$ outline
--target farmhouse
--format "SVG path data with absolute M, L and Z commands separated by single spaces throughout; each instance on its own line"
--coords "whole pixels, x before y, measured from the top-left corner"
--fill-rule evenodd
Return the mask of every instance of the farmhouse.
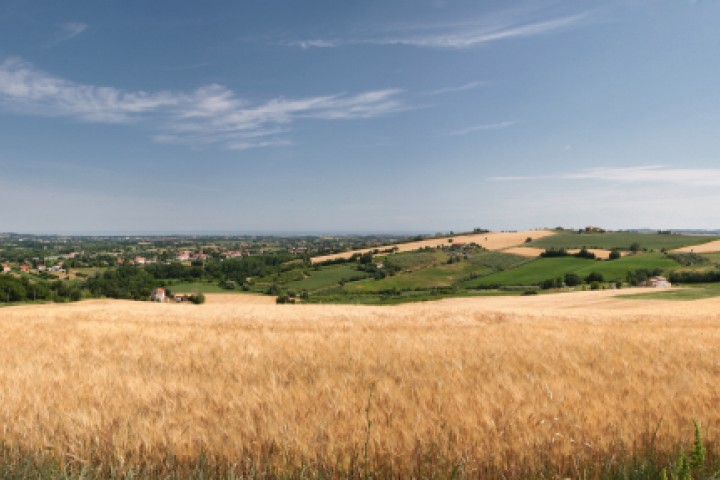
M 649 279 L 645 282 L 645 286 L 657 288 L 667 288 L 671 287 L 671 283 L 664 277 L 660 276 L 654 276 Z
M 164 289 L 162 288 L 157 288 L 152 291 L 151 295 L 151 299 L 154 301 L 159 302 L 163 302 L 165 299 L 166 293 Z
M 3 265 L 2 266 L 2 271 L 3 273 L 7 273 L 11 272 L 12 269 L 10 265 L 6 264 L 5 264 Z

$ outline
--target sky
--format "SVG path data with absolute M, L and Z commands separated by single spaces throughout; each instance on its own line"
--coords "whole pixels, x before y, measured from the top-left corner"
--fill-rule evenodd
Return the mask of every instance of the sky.
M 141 0 L 3 0 L 0 4 L 0 231 L 29 233 L 236 232 L 358 233 L 463 231 L 472 229 L 515 230 L 549 227 L 720 229 L 716 209 L 720 202 L 720 0 L 531 1 L 483 0 L 247 0 L 243 1 Z

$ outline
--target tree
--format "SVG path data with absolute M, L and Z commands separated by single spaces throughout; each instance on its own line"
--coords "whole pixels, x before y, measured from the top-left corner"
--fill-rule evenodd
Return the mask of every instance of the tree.
M 613 249 L 612 249 L 609 255 L 609 260 L 613 260 L 620 259 L 621 257 L 621 252 L 619 249 L 615 248 Z
M 205 299 L 205 295 L 201 292 L 197 292 L 199 293 L 190 296 L 190 300 L 193 304 L 197 304 L 196 305 L 205 303 L 206 297 Z
M 604 278 L 602 274 L 598 272 L 593 271 L 585 279 L 587 283 L 599 282 L 603 282 Z
M 629 249 L 631 252 L 636 253 L 641 250 L 641 247 L 639 243 L 638 242 L 634 242 L 630 245 Z
M 566 273 L 564 277 L 564 283 L 568 286 L 576 286 L 582 283 L 582 280 L 577 274 L 573 273 Z

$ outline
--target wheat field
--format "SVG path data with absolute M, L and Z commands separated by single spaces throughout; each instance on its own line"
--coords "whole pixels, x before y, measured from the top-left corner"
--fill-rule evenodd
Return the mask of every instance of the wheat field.
M 584 467 L 618 459 L 647 443 L 648 435 L 657 428 L 657 451 L 669 452 L 692 437 L 692 417 L 701 421 L 708 444 L 713 444 L 720 418 L 720 299 L 678 302 L 617 299 L 614 292 L 604 291 L 529 297 L 462 299 L 388 307 L 267 304 L 265 297 L 214 295 L 202 306 L 116 301 L 90 301 L 73 304 L 0 308 L 0 440 L 6 446 L 55 458 L 61 463 L 113 465 L 121 471 L 131 465 L 162 463 L 170 454 L 181 461 L 202 455 L 213 461 L 247 468 L 262 465 L 266 472 L 295 472 L 299 465 L 316 465 L 334 475 L 359 469 L 396 477 L 421 476 L 427 462 L 442 463 L 471 477 L 522 476 L 524 472 L 544 472 L 549 477 L 580 477 Z

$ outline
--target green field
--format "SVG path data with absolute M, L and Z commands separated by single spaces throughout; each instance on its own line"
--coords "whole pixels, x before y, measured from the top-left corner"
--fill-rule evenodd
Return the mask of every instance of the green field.
M 537 285 L 544 280 L 551 278 L 562 277 L 565 273 L 577 271 L 601 263 L 594 260 L 583 259 L 572 257 L 560 257 L 558 258 L 542 258 L 534 260 L 519 267 L 468 281 L 462 285 L 466 288 L 473 288 L 477 287 L 498 285 L 503 286 Z
M 562 277 L 567 273 L 574 273 L 583 278 L 593 272 L 601 273 L 606 281 L 623 281 L 628 271 L 640 269 L 665 269 L 677 267 L 677 263 L 661 254 L 653 253 L 646 253 L 624 257 L 618 260 L 606 261 L 591 260 L 572 257 L 540 258 L 516 268 L 466 282 L 463 286 L 469 288 L 498 285 L 536 285 L 544 280 Z
M 294 281 L 283 285 L 284 288 L 297 291 L 306 290 L 311 293 L 336 286 L 342 281 L 346 282 L 350 279 L 360 277 L 366 277 L 370 275 L 366 272 L 358 271 L 356 264 L 345 264 L 323 267 L 319 270 L 308 270 L 308 276 L 302 280 Z
M 241 289 L 229 290 L 221 288 L 215 283 L 199 282 L 180 282 L 176 283 L 167 284 L 167 288 L 174 294 L 185 293 L 183 294 L 200 293 L 241 293 Z
M 696 245 L 719 239 L 720 237 L 712 236 L 703 236 L 672 234 L 642 233 L 626 232 L 590 233 L 581 233 L 565 231 L 533 241 L 528 246 L 543 248 L 598 248 L 607 249 L 618 248 L 627 251 L 632 243 L 638 243 L 642 249 L 672 249 L 692 245 Z
M 460 262 L 460 263 L 440 265 L 407 273 L 401 273 L 378 280 L 370 279 L 346 285 L 345 289 L 350 292 L 371 291 L 375 292 L 393 289 L 404 290 L 426 289 L 426 288 L 451 286 L 457 281 L 472 273 L 488 274 L 493 272 L 490 268 L 475 265 L 469 262 Z
M 417 253 L 398 254 L 393 256 L 398 258 L 407 257 L 414 261 L 414 270 L 402 272 L 379 280 L 370 279 L 346 285 L 345 290 L 350 293 L 365 292 L 379 292 L 391 290 L 407 290 L 430 289 L 436 287 L 448 287 L 459 284 L 464 279 L 471 276 L 484 276 L 508 269 L 527 262 L 528 258 L 515 255 L 491 251 L 482 251 L 468 255 L 456 263 L 448 264 L 447 260 L 451 258 L 448 252 L 423 252 L 422 265 Z M 388 259 L 387 263 L 395 263 L 396 259 Z
M 625 295 L 618 298 L 637 299 L 673 300 L 682 301 L 693 300 L 716 297 L 720 296 L 720 284 L 700 284 L 680 289 L 664 290 L 656 292 L 639 294 Z

